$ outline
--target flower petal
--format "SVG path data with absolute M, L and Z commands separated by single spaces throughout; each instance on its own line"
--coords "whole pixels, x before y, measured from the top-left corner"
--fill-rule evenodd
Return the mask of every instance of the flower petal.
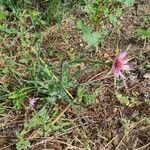
M 30 107 L 34 107 L 36 102 L 36 99 L 34 98 L 29 98 L 29 103 Z
M 118 54 L 118 59 L 123 60 L 126 56 L 127 55 L 126 51 L 123 51 Z
M 126 58 L 124 61 L 123 59 L 123 64 L 127 64 L 128 62 L 128 60 Z
M 117 69 L 113 69 L 113 73 L 116 78 L 119 78 L 120 74 L 121 71 Z
M 120 75 L 122 78 L 126 78 L 125 77 L 119 69 L 113 69 L 113 73 L 116 78 L 119 78 Z
M 122 70 L 129 70 L 130 68 L 130 66 L 126 64 L 125 63 L 122 67 Z

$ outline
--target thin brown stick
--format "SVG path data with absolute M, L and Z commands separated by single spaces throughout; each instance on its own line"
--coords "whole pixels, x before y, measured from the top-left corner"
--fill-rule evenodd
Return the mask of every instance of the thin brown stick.
M 88 82 L 93 80 L 95 78 L 103 74 L 105 71 L 104 71 L 102 72 L 101 72 L 97 74 L 96 75 L 91 77 L 88 81 Z
M 107 148 L 108 146 L 109 145 L 119 136 L 117 135 L 111 139 L 101 150 L 105 150 L 106 146 Z
M 138 122 L 136 123 L 135 124 L 135 125 L 129 129 L 128 133 L 124 135 L 115 149 L 116 150 L 118 150 L 122 142 L 127 135 L 140 123 L 146 118 L 142 119 Z
M 51 124 L 52 125 L 54 125 L 61 117 L 67 110 L 70 106 L 69 104 L 67 107 L 66 105 L 66 107 L 61 113 Z
M 0 148 L 0 150 L 7 150 L 7 148 L 8 148 L 14 144 L 15 143 L 12 143 L 4 147 Z
M 150 141 L 149 143 L 141 147 L 134 149 L 137 150 L 142 150 L 150 145 Z

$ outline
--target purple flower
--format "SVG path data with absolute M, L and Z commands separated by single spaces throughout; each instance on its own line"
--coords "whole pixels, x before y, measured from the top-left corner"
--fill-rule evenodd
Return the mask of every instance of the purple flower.
M 30 107 L 34 107 L 36 102 L 37 98 L 29 98 L 29 105 Z
M 122 71 L 127 70 L 129 70 L 130 67 L 129 66 L 127 63 L 129 61 L 125 60 L 125 58 L 127 54 L 125 51 L 120 52 L 114 59 L 113 62 L 112 71 L 115 77 L 118 78 L 119 78 L 120 75 L 122 78 L 125 78 L 123 74 L 122 75 Z

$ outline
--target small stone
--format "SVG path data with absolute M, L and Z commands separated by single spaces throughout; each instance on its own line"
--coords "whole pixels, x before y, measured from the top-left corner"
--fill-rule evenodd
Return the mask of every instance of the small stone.
M 83 43 L 80 43 L 80 47 L 83 47 Z
M 145 73 L 147 74 L 143 75 L 143 78 L 150 79 L 150 73 Z

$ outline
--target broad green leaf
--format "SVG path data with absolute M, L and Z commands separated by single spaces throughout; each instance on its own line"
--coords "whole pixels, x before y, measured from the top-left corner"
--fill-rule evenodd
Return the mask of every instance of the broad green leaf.
M 122 9 L 121 8 L 117 8 L 116 11 L 115 15 L 116 17 L 120 17 L 122 14 Z
M 82 36 L 84 41 L 88 44 L 89 47 L 94 46 L 96 46 L 100 41 L 101 36 L 99 32 L 92 32 L 94 33 L 83 34 L 83 36 Z
M 77 21 L 77 28 L 78 28 L 83 32 L 81 33 L 86 34 L 90 33 L 90 31 L 89 27 L 84 24 L 82 20 L 78 20 L 80 21 Z
M 133 5 L 135 1 L 136 0 L 125 0 L 125 5 L 129 7 L 133 6 Z
M 111 23 L 115 26 L 117 22 L 117 17 L 111 14 L 109 16 L 110 23 Z
M 104 10 L 104 15 L 107 17 L 109 14 L 109 10 L 110 9 L 106 8 Z

